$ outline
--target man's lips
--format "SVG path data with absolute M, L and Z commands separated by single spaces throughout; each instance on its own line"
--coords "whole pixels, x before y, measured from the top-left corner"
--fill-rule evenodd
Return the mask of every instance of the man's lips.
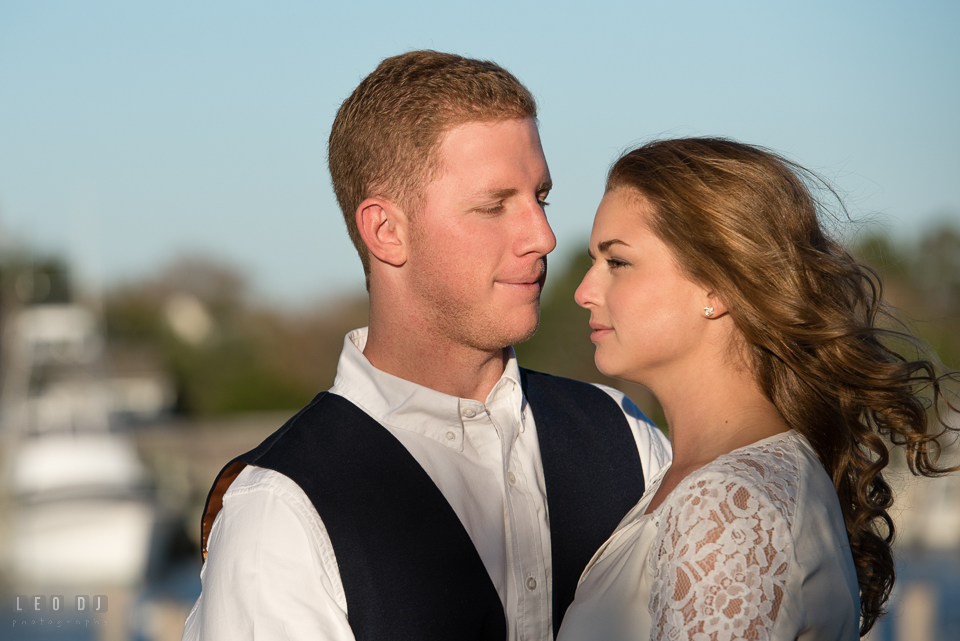
M 532 278 L 505 278 L 499 279 L 495 282 L 506 285 L 516 285 L 520 286 L 529 285 L 539 285 L 540 283 L 539 277 L 534 277 Z
M 530 293 L 535 293 L 539 294 L 541 287 L 541 282 L 537 279 L 527 280 L 529 279 L 497 279 L 496 284 L 507 288 Z
M 502 285 L 522 289 L 542 289 L 546 274 L 546 265 L 544 260 L 537 264 L 537 271 L 510 277 L 498 278 L 495 283 Z

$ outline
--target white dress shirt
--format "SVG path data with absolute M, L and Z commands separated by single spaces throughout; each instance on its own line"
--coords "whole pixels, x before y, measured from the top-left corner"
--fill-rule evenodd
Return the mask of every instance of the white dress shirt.
M 363 356 L 368 331 L 364 327 L 347 334 L 332 392 L 345 398 L 370 415 L 400 441 L 434 481 L 459 518 L 475 546 L 504 605 L 509 641 L 552 640 L 550 531 L 545 484 L 533 414 L 521 390 L 519 369 L 512 348 L 504 373 L 484 402 L 450 396 L 377 370 Z M 214 523 L 208 541 L 208 555 L 201 571 L 202 591 L 186 622 L 183 640 L 300 639 L 355 641 L 347 619 L 347 604 L 333 548 L 325 528 L 311 501 L 293 481 L 275 471 L 247 466 L 224 493 L 223 506 Z M 646 484 L 672 459 L 669 443 L 660 431 L 619 391 L 599 385 L 622 408 L 637 444 Z

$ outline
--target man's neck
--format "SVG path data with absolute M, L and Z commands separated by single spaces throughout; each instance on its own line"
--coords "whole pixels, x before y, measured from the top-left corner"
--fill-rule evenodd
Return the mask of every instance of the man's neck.
M 402 333 L 391 332 L 389 327 L 376 326 L 372 318 L 363 354 L 376 369 L 448 395 L 485 402 L 490 392 L 502 376 L 507 360 L 507 349 L 487 351 L 470 348 L 406 327 Z

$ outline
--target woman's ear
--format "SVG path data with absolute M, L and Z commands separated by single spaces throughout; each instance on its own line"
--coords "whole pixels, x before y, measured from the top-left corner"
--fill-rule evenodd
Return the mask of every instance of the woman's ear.
M 359 206 L 356 213 L 356 223 L 361 237 L 373 257 L 382 262 L 397 267 L 403 265 L 407 259 L 408 219 L 405 213 L 391 201 L 380 198 L 367 198 Z
M 702 299 L 703 305 L 702 313 L 707 318 L 713 319 L 718 318 L 726 314 L 728 310 L 725 304 L 716 292 L 711 291 L 705 293 Z

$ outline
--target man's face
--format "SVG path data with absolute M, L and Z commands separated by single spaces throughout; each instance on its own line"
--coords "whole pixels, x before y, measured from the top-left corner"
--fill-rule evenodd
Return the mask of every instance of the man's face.
M 539 320 L 539 299 L 546 272 L 546 256 L 557 244 L 543 209 L 551 183 L 535 122 L 531 119 L 516 119 L 499 121 L 467 123 L 445 132 L 440 144 L 441 174 L 422 191 L 421 208 L 413 217 L 408 264 L 412 271 L 412 290 L 436 339 L 481 350 L 499 349 L 532 337 Z

